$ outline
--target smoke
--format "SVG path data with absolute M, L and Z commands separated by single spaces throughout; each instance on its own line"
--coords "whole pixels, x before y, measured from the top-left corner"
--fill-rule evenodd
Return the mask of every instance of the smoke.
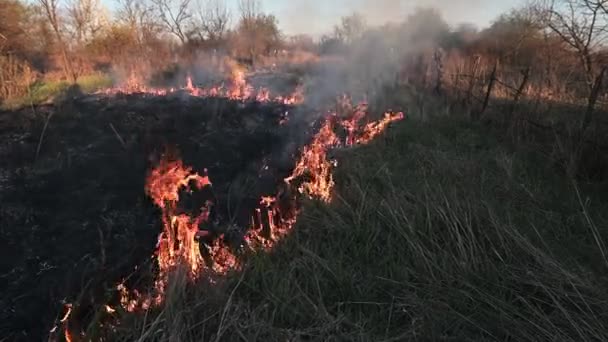
M 501 12 L 525 1 L 519 0 L 504 2 L 493 0 L 452 0 L 334 0 L 330 1 L 312 0 L 293 0 L 277 5 L 277 13 L 282 29 L 288 34 L 297 34 L 304 33 L 318 36 L 330 32 L 335 24 L 339 23 L 339 18 L 357 12 L 363 15 L 369 24 L 374 26 L 384 24 L 388 22 L 398 22 L 402 21 L 417 8 L 421 7 L 438 9 L 448 23 L 455 25 L 464 22 L 472 22 L 479 26 L 485 26 Z

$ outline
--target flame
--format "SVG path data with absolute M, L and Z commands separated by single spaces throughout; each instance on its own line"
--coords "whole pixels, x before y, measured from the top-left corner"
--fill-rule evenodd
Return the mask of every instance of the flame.
M 342 108 L 352 113 L 351 118 L 343 121 L 341 123 L 343 127 L 347 132 L 346 145 L 348 146 L 352 145 L 356 142 L 357 138 L 357 132 L 360 120 L 364 118 L 367 114 L 368 107 L 366 102 L 353 107 L 350 103 L 343 99 L 340 105 Z
M 200 209 L 200 214 L 193 216 L 186 214 L 176 214 L 176 207 L 182 190 L 193 191 L 192 186 L 199 190 L 212 185 L 207 175 L 202 176 L 197 173 L 193 173 L 191 168 L 184 166 L 181 160 L 171 161 L 164 159 L 149 175 L 146 184 L 146 192 L 152 198 L 154 202 L 162 211 L 163 231 L 159 234 L 156 253 L 159 270 L 158 280 L 156 282 L 156 290 L 159 296 L 163 295 L 169 273 L 176 265 L 185 265 L 193 279 L 197 277 L 201 268 L 203 258 L 201 254 L 198 239 L 202 234 L 199 227 L 208 220 L 212 204 L 209 200 Z
M 70 331 L 68 326 L 70 315 L 72 314 L 73 306 L 71 303 L 67 303 L 63 306 L 65 307 L 66 311 L 63 316 L 59 321 L 63 327 L 63 332 L 65 341 L 70 342 L 74 341 L 73 340 L 72 335 Z M 54 334 L 58 329 L 60 324 L 55 324 L 51 330 L 50 331 L 51 334 Z
M 185 166 L 181 160 L 171 160 L 165 157 L 150 173 L 147 179 L 145 191 L 162 211 L 162 230 L 158 238 L 155 255 L 159 269 L 152 294 L 142 295 L 136 290 L 131 291 L 122 283 L 117 286 L 121 307 L 128 312 L 143 310 L 162 305 L 171 271 L 178 267 L 185 267 L 189 272 L 189 277 L 193 282 L 205 273 L 221 275 L 241 267 L 240 261 L 232 252 L 224 236 L 220 236 L 207 245 L 205 254 L 211 262 L 205 262 L 197 239 L 208 234 L 198 228 L 208 221 L 213 203 L 207 200 L 196 215 L 176 212 L 181 193 L 213 186 L 205 170 L 203 175 L 193 172 L 192 168 Z M 294 190 L 308 197 L 330 202 L 334 185 L 333 170 L 338 163 L 330 158 L 329 151 L 336 147 L 367 143 L 383 131 L 390 123 L 404 118 L 403 113 L 387 112 L 382 120 L 370 122 L 362 126 L 359 122 L 367 116 L 367 107 L 365 103 L 354 106 L 346 99 L 340 105 L 337 113 L 330 113 L 323 122 L 321 127 L 308 145 L 304 147 L 291 175 L 285 179 L 285 188 L 281 188 L 275 196 L 262 196 L 251 218 L 251 227 L 244 236 L 245 246 L 252 250 L 270 250 L 292 230 L 301 210 L 293 194 Z M 335 132 L 336 123 L 346 130 L 346 138 L 341 140 Z M 115 310 L 106 305 L 104 310 L 111 315 Z M 338 112 L 349 118 L 342 120 L 338 119 Z M 69 333 L 66 326 L 66 340 Z M 70 308 L 65 319 L 69 316 Z
M 329 149 L 339 144 L 338 138 L 334 131 L 332 118 L 328 118 L 324 123 L 320 130 L 315 136 L 311 144 L 305 147 L 299 160 L 291 176 L 284 180 L 289 184 L 299 177 L 308 176 L 309 179 L 305 181 L 298 187 L 298 191 L 311 197 L 316 197 L 326 202 L 331 201 L 331 191 L 335 183 L 333 179 L 332 170 L 336 163 L 330 160 L 327 155 Z
M 301 104 L 304 100 L 304 91 L 302 87 L 298 86 L 293 93 L 287 96 L 272 96 L 270 90 L 263 87 L 256 89 L 247 82 L 247 76 L 243 70 L 235 69 L 230 75 L 228 86 L 218 85 L 207 88 L 201 88 L 195 86 L 191 75 L 187 75 L 185 87 L 177 88 L 158 88 L 145 86 L 145 83 L 132 74 L 123 84 L 113 87 L 98 91 L 97 94 L 109 95 L 126 94 L 141 94 L 155 96 L 164 96 L 181 91 L 185 92 L 194 97 L 222 97 L 237 101 L 277 102 L 287 105 L 296 105 Z
M 194 89 L 192 78 L 190 75 L 187 75 L 186 89 L 191 91 L 195 90 Z
M 405 116 L 402 112 L 395 113 L 391 112 L 384 113 L 384 118 L 378 121 L 368 123 L 363 129 L 362 133 L 354 141 L 358 144 L 367 144 L 383 132 L 390 123 L 397 121 L 403 120 Z

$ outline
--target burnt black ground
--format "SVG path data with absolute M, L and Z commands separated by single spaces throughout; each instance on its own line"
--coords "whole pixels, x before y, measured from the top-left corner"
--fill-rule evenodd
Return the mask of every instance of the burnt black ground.
M 233 223 L 244 227 L 261 195 L 271 195 L 292 167 L 296 150 L 309 138 L 310 120 L 293 120 L 285 125 L 279 125 L 280 118 L 288 111 L 292 117 L 308 111 L 274 103 L 238 102 L 215 98 L 194 98 L 181 93 L 164 98 L 139 94 L 110 97 L 85 96 L 58 104 L 0 113 L 0 202 L 0 259 L 0 336 L 12 340 L 36 341 L 44 339 L 62 308 L 62 301 L 93 305 L 110 297 L 117 282 L 132 273 L 135 266 L 149 263 L 160 227 L 160 213 L 144 193 L 145 177 L 166 150 L 178 151 L 185 164 L 200 172 L 208 168 L 218 206 L 218 214 L 223 225 Z M 51 115 L 38 158 L 36 151 L 46 118 Z M 120 134 L 119 140 L 112 127 Z

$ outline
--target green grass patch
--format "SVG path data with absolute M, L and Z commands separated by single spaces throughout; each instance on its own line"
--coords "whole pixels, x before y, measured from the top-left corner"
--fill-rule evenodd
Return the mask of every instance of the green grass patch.
M 589 184 L 574 184 L 533 151 L 502 145 L 487 128 L 445 117 L 425 123 L 407 120 L 391 128 L 386 136 L 367 146 L 339 152 L 336 194 L 332 204 L 307 203 L 293 233 L 270 254 L 262 253 L 252 256 L 245 270 L 213 285 L 203 282 L 195 287 L 179 286 L 169 291 L 166 306 L 158 312 L 124 319 L 115 339 L 143 340 L 311 341 L 608 341 L 608 311 L 607 250 L 608 204 L 604 195 Z
M 71 83 L 67 81 L 39 81 L 30 85 L 29 95 L 19 98 L 9 99 L 2 103 L 3 109 L 14 109 L 33 104 L 40 104 L 46 101 L 51 101 L 65 93 L 71 85 Z M 78 80 L 77 84 L 82 92 L 89 93 L 103 88 L 112 86 L 113 81 L 108 75 L 98 74 L 81 76 Z

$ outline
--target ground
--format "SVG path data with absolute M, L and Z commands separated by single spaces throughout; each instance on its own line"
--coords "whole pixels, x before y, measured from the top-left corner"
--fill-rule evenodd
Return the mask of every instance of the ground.
M 201 173 L 206 167 L 213 180 L 215 195 L 222 204 L 217 211 L 225 225 L 229 222 L 244 226 L 249 222 L 251 202 L 256 206 L 261 195 L 275 192 L 278 181 L 289 174 L 293 156 L 307 135 L 308 128 L 294 121 L 287 125 L 279 125 L 286 111 L 297 115 L 293 107 L 279 104 L 244 103 L 217 98 L 204 99 L 175 94 L 167 98 L 128 94 L 109 99 L 97 96 L 82 96 L 56 104 L 0 113 L 2 142 L 0 180 L 2 207 L 0 211 L 0 232 L 3 243 L 1 269 L 2 283 L 0 336 L 32 341 L 44 339 L 61 309 L 63 301 L 74 301 L 94 306 L 106 301 L 115 293 L 114 287 L 125 278 L 133 278 L 134 267 L 145 263 L 153 253 L 160 224 L 160 213 L 145 194 L 144 185 L 147 174 L 163 154 L 172 154 Z
M 336 197 L 331 205 L 308 202 L 292 235 L 272 253 L 255 255 L 242 273 L 235 274 L 219 287 L 202 284 L 192 292 L 176 291 L 168 301 L 172 304 L 155 314 L 156 319 L 141 317 L 118 327 L 118 335 L 125 340 L 143 337 L 147 340 L 231 340 L 398 341 L 408 340 L 493 341 L 597 341 L 608 338 L 606 306 L 608 298 L 606 287 L 606 210 L 605 185 L 574 183 L 533 149 L 511 146 L 489 127 L 454 118 L 443 117 L 424 122 L 409 120 L 396 124 L 383 138 L 369 146 L 339 152 Z
M 202 279 L 195 285 L 185 285 L 177 274 L 162 308 L 136 315 L 118 312 L 110 328 L 84 327 L 89 336 L 106 336 L 108 340 L 242 341 L 271 340 L 308 341 L 599 341 L 608 339 L 608 295 L 606 231 L 608 224 L 605 180 L 572 180 L 533 144 L 515 144 L 491 124 L 473 123 L 456 113 L 437 112 L 433 117 L 408 113 L 407 119 L 390 127 L 386 134 L 368 146 L 332 151 L 338 160 L 334 199 L 328 204 L 307 200 L 292 234 L 270 252 L 250 255 L 243 269 L 216 280 Z M 247 165 L 263 166 L 265 157 L 284 143 L 281 139 L 302 129 L 285 132 L 275 124 L 283 109 L 271 106 L 269 122 L 251 125 L 251 131 L 243 130 L 250 120 L 266 120 L 257 111 L 222 102 L 226 114 L 199 121 L 199 103 L 183 107 L 171 101 L 158 99 L 111 104 L 99 114 L 52 118 L 37 161 L 33 164 L 45 116 L 42 111 L 29 120 L 26 112 L 12 113 L 11 120 L 5 120 L 2 135 L 12 139 L 2 158 L 10 161 L 2 195 L 3 266 L 3 321 L 2 335 L 27 340 L 23 331 L 36 326 L 41 337 L 61 309 L 60 298 L 86 292 L 86 279 L 104 279 L 96 298 L 152 252 L 159 215 L 143 192 L 145 174 L 151 164 L 149 154 L 166 143 L 144 138 L 158 136 L 177 145 L 186 163 L 198 170 L 207 167 L 220 185 L 236 179 L 248 180 Z M 82 106 L 102 106 L 96 102 L 71 104 L 74 114 Z M 120 132 L 124 146 L 109 126 L 109 122 Z M 285 172 L 280 164 L 270 167 L 279 174 Z M 239 139 L 225 139 L 238 130 Z M 135 133 L 147 126 L 150 132 Z

